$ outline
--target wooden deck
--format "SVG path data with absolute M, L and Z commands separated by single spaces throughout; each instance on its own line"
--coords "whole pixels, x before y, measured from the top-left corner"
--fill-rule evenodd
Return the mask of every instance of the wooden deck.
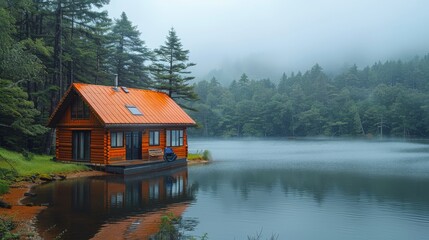
M 154 160 L 150 161 L 146 160 L 137 159 L 135 160 L 129 160 L 119 161 L 109 164 L 111 166 L 127 166 L 147 164 L 152 164 L 162 162 L 164 162 L 164 160 Z
M 148 161 L 138 160 L 130 160 L 117 162 L 105 166 L 105 171 L 107 172 L 126 175 L 129 174 L 135 174 L 155 171 L 159 171 L 186 166 L 187 164 L 187 158 L 179 159 L 172 162 L 168 162 L 163 160 Z

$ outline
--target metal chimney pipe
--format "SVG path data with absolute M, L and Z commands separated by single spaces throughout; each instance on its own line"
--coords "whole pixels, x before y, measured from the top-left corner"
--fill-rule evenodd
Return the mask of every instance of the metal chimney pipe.
M 118 74 L 115 74 L 114 89 L 117 90 L 118 88 Z

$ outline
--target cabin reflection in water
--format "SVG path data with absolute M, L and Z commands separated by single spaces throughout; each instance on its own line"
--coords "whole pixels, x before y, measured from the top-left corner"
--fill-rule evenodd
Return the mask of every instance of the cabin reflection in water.
M 107 208 L 111 209 L 118 208 L 120 209 L 125 208 L 131 208 L 140 207 L 142 204 L 147 205 L 158 202 L 160 200 L 164 201 L 165 200 L 179 198 L 183 195 L 186 190 L 186 182 L 187 176 L 181 175 L 170 175 L 144 181 L 130 181 L 126 178 L 124 182 L 119 182 L 107 181 Z
M 157 232 L 161 216 L 166 213 L 171 212 L 176 215 L 181 215 L 186 209 L 190 201 L 194 200 L 194 187 L 188 187 L 187 179 L 188 175 L 187 168 L 167 172 L 157 173 L 150 176 L 144 175 L 94 177 L 78 179 L 74 179 L 37 186 L 34 190 L 37 194 L 37 198 L 25 199 L 26 203 L 32 202 L 36 204 L 49 203 L 50 207 L 40 213 L 37 218 L 37 226 L 42 237 L 46 239 L 52 239 L 59 236 L 63 239 L 109 239 L 114 236 L 119 239 L 132 237 L 143 239 Z

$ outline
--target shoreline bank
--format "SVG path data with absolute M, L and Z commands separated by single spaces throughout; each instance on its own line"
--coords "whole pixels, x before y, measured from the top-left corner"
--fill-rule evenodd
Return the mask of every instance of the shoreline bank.
M 31 182 L 29 181 L 23 181 L 12 184 L 8 192 L 0 196 L 0 199 L 4 202 L 10 205 L 11 208 L 0 208 L 0 216 L 5 219 L 9 219 L 13 221 L 16 225 L 15 229 L 10 232 L 15 233 L 20 235 L 20 239 L 25 239 L 29 238 L 34 239 L 42 239 L 39 235 L 35 225 L 36 221 L 36 217 L 42 210 L 46 209 L 46 206 L 28 206 L 24 205 L 21 201 L 26 198 L 25 194 L 30 193 L 33 187 L 43 183 L 44 181 Z M 91 170 L 84 170 L 86 171 L 81 171 L 63 174 L 68 179 L 83 177 L 98 176 L 111 175 L 108 173 L 99 171 Z
M 21 201 L 26 198 L 25 194 L 31 192 L 32 188 L 40 184 L 44 183 L 44 181 L 38 181 L 34 182 L 26 181 L 21 181 L 10 186 L 9 192 L 0 196 L 0 200 L 8 204 L 10 204 L 11 208 L 0 208 L 0 217 L 9 219 L 16 223 L 16 228 L 10 232 L 20 234 L 20 239 L 42 239 L 39 235 L 35 225 L 36 225 L 36 216 L 42 211 L 48 207 L 44 206 L 25 206 Z M 112 175 L 106 172 L 93 170 L 86 170 L 84 171 L 73 172 L 64 174 L 65 179 L 70 179 L 84 177 L 103 176 Z M 209 164 L 212 161 L 201 159 L 194 159 L 189 161 L 188 162 L 188 166 L 192 166 Z

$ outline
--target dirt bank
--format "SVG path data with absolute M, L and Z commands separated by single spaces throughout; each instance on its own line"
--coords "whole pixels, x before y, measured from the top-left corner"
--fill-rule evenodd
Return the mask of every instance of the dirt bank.
M 40 183 L 36 181 L 36 183 L 30 182 L 20 182 L 13 184 L 10 188 L 9 192 L 5 194 L 0 196 L 1 200 L 11 205 L 11 209 L 5 208 L 0 208 L 0 216 L 10 218 L 17 223 L 17 227 L 14 231 L 15 233 L 19 233 L 22 239 L 41 239 L 38 234 L 35 228 L 35 223 L 37 214 L 41 211 L 47 207 L 41 206 L 26 206 L 21 204 L 21 200 L 25 198 L 24 194 L 30 191 L 32 187 Z M 94 176 L 98 176 L 109 175 L 105 172 L 95 171 L 84 171 L 66 174 L 65 175 L 67 179 L 73 178 Z
M 18 233 L 21 237 L 21 239 L 41 239 L 38 234 L 35 225 L 36 221 L 36 217 L 40 212 L 46 208 L 45 206 L 26 206 L 21 203 L 21 200 L 25 198 L 24 194 L 31 191 L 31 188 L 43 182 L 39 180 L 36 180 L 35 183 L 31 182 L 19 182 L 11 186 L 9 192 L 5 194 L 0 196 L 0 200 L 7 203 L 11 205 L 11 209 L 5 208 L 0 208 L 0 216 L 3 217 L 10 218 L 17 223 L 17 228 L 12 232 Z M 90 171 L 83 171 L 65 174 L 61 174 L 66 176 L 66 179 L 69 179 L 83 177 L 100 176 L 109 175 L 109 173 L 98 171 L 88 170 Z M 187 162 L 189 166 L 209 163 L 211 162 L 206 160 L 200 159 L 195 159 Z

